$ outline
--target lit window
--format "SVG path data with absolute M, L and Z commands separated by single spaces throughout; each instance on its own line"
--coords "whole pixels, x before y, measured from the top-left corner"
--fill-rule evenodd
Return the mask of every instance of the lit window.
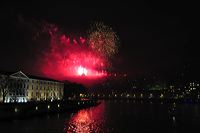
M 18 109 L 16 107 L 14 111 L 17 112 L 18 112 Z

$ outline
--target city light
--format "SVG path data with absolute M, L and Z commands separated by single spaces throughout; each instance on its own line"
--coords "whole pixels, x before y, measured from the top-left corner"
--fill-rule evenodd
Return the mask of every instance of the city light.
M 18 109 L 16 108 L 13 110 L 16 112 L 18 112 Z

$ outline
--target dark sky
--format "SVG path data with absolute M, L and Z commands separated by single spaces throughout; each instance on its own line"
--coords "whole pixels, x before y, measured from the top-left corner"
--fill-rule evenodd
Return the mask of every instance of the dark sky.
M 114 61 L 115 68 L 119 71 L 125 72 L 134 77 L 138 77 L 146 75 L 157 74 L 165 76 L 173 75 L 187 67 L 194 71 L 192 72 L 197 72 L 199 67 L 199 62 L 200 53 L 198 48 L 199 40 L 196 33 L 198 22 L 198 15 L 196 5 L 195 3 L 181 2 L 156 2 L 152 3 L 143 1 L 130 3 L 117 2 L 105 3 L 100 1 L 95 3 L 68 3 L 48 3 L 50 2 L 38 3 L 35 2 L 29 3 L 9 2 L 1 4 L 0 13 L 0 35 L 1 40 L 0 49 L 0 69 L 8 71 L 23 70 L 26 72 L 30 73 L 38 51 L 42 50 L 42 47 L 39 47 L 32 44 L 30 31 L 25 28 L 28 23 L 30 25 L 36 22 L 46 21 L 57 25 L 62 28 L 63 32 L 76 34 L 80 34 L 84 33 L 92 22 L 97 21 L 101 21 L 114 28 L 120 39 L 120 49 L 118 54 Z M 23 24 L 19 25 L 20 20 L 24 22 Z M 33 24 L 31 28 L 35 28 Z

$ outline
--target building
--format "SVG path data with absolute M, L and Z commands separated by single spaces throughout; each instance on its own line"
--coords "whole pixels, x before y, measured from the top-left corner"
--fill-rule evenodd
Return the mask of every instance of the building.
M 38 77 L 29 75 L 29 76 L 26 75 L 22 72 L 20 71 L 15 73 L 9 74 L 8 73 L 6 74 L 4 73 L 0 74 L 6 81 L 7 82 L 7 86 L 1 86 L 0 91 L 0 101 L 4 100 L 3 99 L 3 92 L 2 87 L 6 87 L 7 91 L 4 92 L 8 93 L 5 95 L 4 101 L 8 103 L 9 102 L 18 102 L 37 101 L 48 101 L 61 100 L 63 99 L 64 89 L 64 83 L 62 83 L 62 82 L 50 79 Z

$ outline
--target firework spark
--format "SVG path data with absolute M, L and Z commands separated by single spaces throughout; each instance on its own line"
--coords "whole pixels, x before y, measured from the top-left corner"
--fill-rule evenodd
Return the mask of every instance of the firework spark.
M 88 44 L 88 39 L 83 37 L 74 38 L 70 38 L 70 37 L 60 32 L 59 28 L 54 25 L 50 24 L 46 24 L 43 29 L 42 32 L 47 34 L 50 38 L 49 43 L 50 41 L 50 43 L 46 49 L 46 50 L 38 60 L 37 64 L 39 64 L 40 71 L 47 77 L 49 77 L 60 80 L 67 80 L 75 82 L 78 82 L 86 85 L 87 84 L 89 80 L 97 80 L 102 79 L 107 76 L 107 74 L 106 70 L 109 63 L 108 59 L 103 56 L 93 49 Z
M 69 36 L 62 33 L 57 26 L 50 24 L 45 24 L 42 29 L 40 34 L 46 34 L 50 37 L 49 44 L 43 52 L 39 60 L 38 58 L 37 65 L 39 70 L 44 76 L 49 77 L 60 80 L 67 80 L 80 83 L 87 85 L 91 80 L 95 82 L 103 80 L 108 75 L 107 70 L 110 65 L 109 59 L 116 53 L 118 49 L 117 44 L 118 39 L 116 35 L 110 27 L 106 26 L 101 23 L 96 23 L 94 27 L 90 33 L 88 38 L 83 37 L 83 36 L 75 38 L 70 38 Z
M 111 27 L 107 26 L 100 22 L 98 22 L 91 25 L 91 28 L 89 32 L 89 38 L 88 36 L 89 42 L 90 48 L 91 48 L 96 51 L 100 54 L 109 58 L 110 58 L 115 54 L 118 52 L 118 40 L 119 40 L 116 34 L 112 29 Z

